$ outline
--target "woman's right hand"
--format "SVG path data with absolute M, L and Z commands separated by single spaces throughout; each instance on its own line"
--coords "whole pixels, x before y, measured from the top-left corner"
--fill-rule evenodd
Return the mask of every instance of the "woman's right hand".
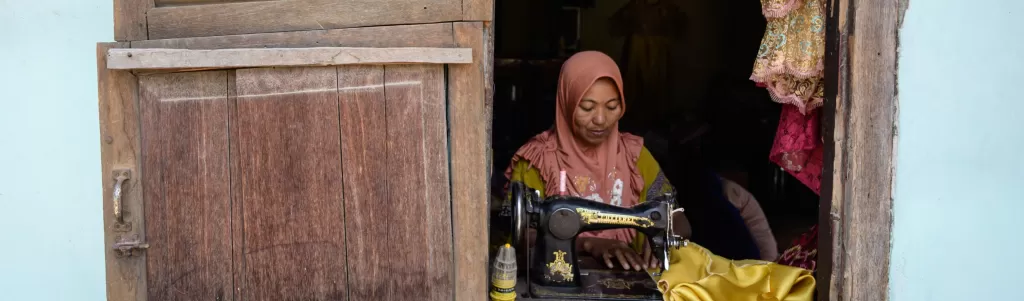
M 619 240 L 594 237 L 583 238 L 582 245 L 583 250 L 591 255 L 599 261 L 604 261 L 608 268 L 614 268 L 613 262 L 613 258 L 620 263 L 623 268 L 627 270 L 632 269 L 639 271 L 648 268 L 650 264 L 645 264 L 641 256 L 624 242 Z

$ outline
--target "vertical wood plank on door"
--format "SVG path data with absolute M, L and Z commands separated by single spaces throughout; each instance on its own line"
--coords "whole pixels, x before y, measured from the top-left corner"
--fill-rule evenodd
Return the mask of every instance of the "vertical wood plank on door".
M 106 68 L 106 53 L 109 48 L 127 48 L 129 43 L 98 43 L 97 48 L 97 57 L 98 101 L 101 141 L 101 177 L 103 185 L 103 217 L 105 238 L 104 243 L 106 266 L 106 288 L 108 301 L 127 301 L 144 300 L 146 292 L 146 257 L 144 251 L 138 257 L 118 258 L 111 247 L 119 236 L 138 235 L 141 239 L 145 239 L 142 203 L 141 166 L 141 146 L 139 140 L 139 121 L 137 113 L 137 79 L 130 71 L 118 70 L 110 70 Z M 128 169 L 132 171 L 131 178 L 122 184 L 122 212 L 129 212 L 122 220 L 133 226 L 126 231 L 119 231 L 114 229 L 126 229 L 118 226 L 113 213 L 112 195 L 115 182 L 113 175 L 114 169 Z
M 239 246 L 244 254 L 238 271 L 243 279 L 242 300 L 346 300 L 345 248 L 337 77 L 335 67 L 317 68 L 277 68 L 236 70 L 237 120 L 231 124 L 237 132 L 237 149 L 232 152 L 232 158 L 237 161 L 241 187 L 234 200 L 242 203 L 243 242 Z
M 487 93 L 485 86 L 491 83 L 485 80 L 485 70 L 490 68 L 484 57 L 484 28 L 482 22 L 462 22 L 453 24 L 458 47 L 472 47 L 474 62 L 470 64 L 451 65 L 449 71 L 449 111 L 451 131 L 451 145 L 452 187 L 454 245 L 458 253 L 456 260 L 456 300 L 479 300 L 487 298 L 488 213 L 487 209 L 489 176 L 489 150 L 488 129 L 490 125 L 489 107 L 485 100 Z
M 386 203 L 394 208 L 388 220 L 389 224 L 390 255 L 391 273 L 393 283 L 391 299 L 406 298 L 414 294 L 425 300 L 450 300 L 453 295 L 453 256 L 450 195 L 448 176 L 444 78 L 443 67 L 438 65 L 397 65 L 385 67 L 385 85 L 387 129 L 387 174 L 388 195 Z
M 242 300 L 241 291 L 244 281 L 241 271 L 244 255 L 242 246 L 244 234 L 242 220 L 243 212 L 242 201 L 240 200 L 241 192 L 241 179 L 239 169 L 239 161 L 236 156 L 238 148 L 238 127 L 234 125 L 238 122 L 237 105 L 237 89 L 236 70 L 227 70 L 227 86 L 229 117 L 228 123 L 229 137 L 229 159 L 231 187 L 230 193 L 231 197 L 231 209 L 232 269 L 233 291 L 235 298 L 231 301 L 238 301 Z
M 349 285 L 349 301 L 389 300 L 388 282 L 392 275 L 389 270 L 394 266 L 395 253 L 403 244 L 387 240 L 390 217 L 398 205 L 387 202 L 388 189 L 387 165 L 386 130 L 384 88 L 384 66 L 345 66 L 338 68 L 338 85 L 341 115 L 341 137 L 344 179 Z
M 146 231 L 148 241 L 151 247 L 148 251 L 148 300 L 228 300 L 232 298 L 231 281 L 229 187 L 226 84 L 226 73 L 222 71 L 148 75 L 139 78 L 141 108 L 143 119 L 142 133 Z

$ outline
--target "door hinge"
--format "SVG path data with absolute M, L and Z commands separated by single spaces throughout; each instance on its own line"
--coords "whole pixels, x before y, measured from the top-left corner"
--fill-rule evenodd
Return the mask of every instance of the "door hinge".
M 141 252 L 149 248 L 148 243 L 144 243 L 136 234 L 129 237 L 124 237 L 118 236 L 115 241 L 112 247 L 117 257 L 132 257 L 141 255 Z

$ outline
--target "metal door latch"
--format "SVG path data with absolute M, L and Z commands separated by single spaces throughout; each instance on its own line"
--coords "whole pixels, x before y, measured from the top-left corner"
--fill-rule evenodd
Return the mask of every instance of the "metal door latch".
M 143 243 L 136 234 L 129 237 L 124 237 L 118 236 L 115 241 L 112 247 L 117 257 L 129 257 L 141 255 L 141 252 L 149 247 L 148 243 Z

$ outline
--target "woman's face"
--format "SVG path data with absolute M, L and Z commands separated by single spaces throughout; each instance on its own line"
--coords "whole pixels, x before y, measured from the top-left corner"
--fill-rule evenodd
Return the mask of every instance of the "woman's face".
M 577 142 L 589 146 L 597 146 L 604 142 L 609 136 L 612 129 L 616 126 L 623 113 L 622 104 L 618 90 L 614 82 L 607 78 L 601 78 L 594 83 L 585 93 L 573 114 L 573 128 Z

